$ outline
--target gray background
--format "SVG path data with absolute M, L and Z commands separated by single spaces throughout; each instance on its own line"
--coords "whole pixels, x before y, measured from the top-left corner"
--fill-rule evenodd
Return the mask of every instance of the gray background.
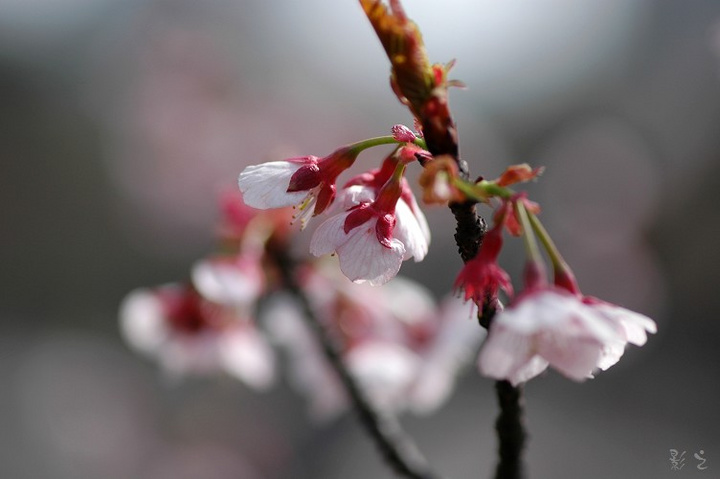
M 168 383 L 151 363 L 133 355 L 119 339 L 116 305 L 130 289 L 185 278 L 191 262 L 212 250 L 216 197 L 245 165 L 280 155 L 325 154 L 341 144 L 388 132 L 391 125 L 411 119 L 387 88 L 388 63 L 356 1 L 263 2 L 258 0 L 158 1 L 122 0 L 0 0 L 0 405 L 0 476 L 4 478 L 391 478 L 351 415 L 321 426 L 307 420 L 302 400 L 284 384 L 260 395 L 225 377 Z M 494 178 L 508 164 L 524 162 L 548 167 L 543 179 L 530 190 L 543 207 L 548 227 L 575 270 L 584 291 L 655 317 L 660 330 L 643 349 L 632 348 L 618 365 L 581 386 L 551 373 L 527 385 L 527 414 L 531 437 L 527 458 L 532 477 L 606 478 L 715 477 L 720 468 L 718 316 L 720 137 L 720 3 L 710 0 L 609 0 L 595 3 L 563 0 L 408 2 L 405 9 L 421 25 L 432 61 L 459 60 L 453 75 L 469 87 L 451 92 L 451 104 L 459 126 L 462 152 L 474 174 Z M 469 369 L 451 400 L 435 416 L 403 419 L 437 469 L 454 478 L 490 477 L 494 454 L 492 382 Z M 428 284 L 439 299 L 447 293 L 460 265 L 452 241 L 452 218 L 444 208 L 427 209 L 434 235 L 429 256 L 422 264 L 405 264 L 402 272 Z M 670 472 L 669 449 L 687 450 L 686 467 Z M 511 244 L 503 259 L 513 273 L 518 271 L 519 245 Z M 698 471 L 692 454 L 703 449 L 709 470 Z M 378 158 L 362 156 L 357 169 L 374 167 Z

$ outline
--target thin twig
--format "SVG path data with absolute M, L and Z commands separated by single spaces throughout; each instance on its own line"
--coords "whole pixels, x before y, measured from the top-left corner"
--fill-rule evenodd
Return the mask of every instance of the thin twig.
M 283 252 L 276 252 L 285 288 L 296 297 L 300 304 L 307 322 L 319 340 L 327 359 L 340 378 L 343 385 L 362 424 L 373 440 L 387 462 L 397 474 L 408 479 L 440 479 L 440 476 L 433 472 L 413 441 L 404 431 L 396 418 L 375 408 L 367 396 L 347 369 L 337 348 L 318 319 L 306 295 L 297 283 L 293 273 L 294 267 L 292 260 Z

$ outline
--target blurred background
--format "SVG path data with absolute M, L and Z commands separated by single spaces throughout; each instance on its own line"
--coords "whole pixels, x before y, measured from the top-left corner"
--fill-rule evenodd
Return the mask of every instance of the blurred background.
M 297 154 L 325 155 L 344 143 L 388 133 L 392 124 L 413 122 L 388 88 L 389 63 L 356 1 L 267 2 L 255 0 L 0 0 L 0 477 L 12 479 L 176 478 L 245 479 L 392 477 L 351 414 L 320 426 L 307 419 L 303 400 L 283 384 L 261 395 L 226 377 L 170 383 L 153 364 L 131 353 L 119 337 L 117 306 L 129 290 L 186 278 L 192 262 L 212 250 L 218 192 L 234 186 L 238 173 L 248 164 Z M 451 93 L 451 104 L 459 127 L 462 153 L 474 174 L 494 178 L 509 164 L 525 162 L 548 167 L 530 194 L 543 205 L 545 222 L 577 274 L 584 292 L 640 311 L 656 319 L 660 330 L 642 349 L 630 348 L 621 363 L 583 385 L 550 374 L 527 384 L 528 465 L 533 477 L 638 478 L 671 477 L 669 450 L 687 451 L 683 477 L 715 477 L 720 467 L 720 296 L 717 292 L 720 268 L 720 5 L 716 0 L 610 0 L 591 2 L 568 0 L 449 0 L 441 3 L 405 0 L 406 11 L 422 28 L 431 61 L 459 60 L 451 75 L 469 86 Z M 496 444 L 492 429 L 496 408 L 491 382 L 470 368 L 450 401 L 436 415 L 403 419 L 437 469 L 452 478 L 491 477 Z M 404 264 L 402 272 L 429 285 L 438 299 L 447 294 L 460 265 L 452 239 L 453 220 L 446 208 L 427 208 L 434 235 L 429 256 L 422 264 Z M 513 244 L 503 259 L 515 273 L 520 245 Z M 364 154 L 357 168 L 373 168 L 381 157 Z M 702 454 L 709 469 L 700 472 L 694 453 Z

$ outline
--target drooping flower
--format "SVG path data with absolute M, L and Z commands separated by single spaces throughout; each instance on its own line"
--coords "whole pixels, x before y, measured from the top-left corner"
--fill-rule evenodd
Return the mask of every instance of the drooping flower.
M 581 292 L 573 272 L 553 245 L 552 254 L 555 258 L 553 263 L 554 283 L 556 287 L 576 296 L 580 301 L 602 317 L 617 331 L 618 337 L 605 345 L 597 365 L 600 369 L 605 370 L 617 363 L 622 356 L 628 343 L 641 346 L 647 342 L 647 333 L 657 333 L 657 327 L 654 321 L 648 317 L 611 303 L 589 296 L 584 296 Z
M 274 356 L 268 344 L 248 318 L 238 318 L 235 310 L 229 310 L 204 299 L 189 285 L 170 284 L 153 289 L 141 289 L 131 292 L 122 303 L 120 311 L 121 328 L 125 338 L 131 346 L 140 352 L 159 361 L 165 371 L 174 376 L 189 374 L 208 374 L 222 370 L 240 379 L 252 387 L 259 389 L 267 388 L 274 381 Z
M 374 286 L 386 283 L 398 273 L 406 251 L 402 242 L 392 236 L 392 232 L 396 223 L 394 211 L 385 212 L 373 206 L 373 203 L 367 203 L 351 210 L 335 216 L 327 220 L 317 228 L 311 240 L 310 251 L 315 257 L 333 253 L 338 255 L 342 272 L 353 282 L 362 283 L 367 282 Z
M 495 317 L 490 327 L 489 334 L 480 352 L 478 363 L 481 374 L 498 379 L 505 379 L 516 385 L 537 376 L 550 365 L 569 378 L 579 381 L 592 377 L 592 373 L 599 365 L 607 346 L 620 341 L 622 337 L 616 328 L 598 311 L 583 303 L 577 296 L 557 288 L 546 287 L 533 289 L 516 298 L 515 302 Z
M 313 255 L 318 256 L 331 253 L 337 253 L 343 273 L 351 280 L 358 283 L 368 282 L 372 285 L 384 284 L 395 276 L 399 270 L 402 261 L 414 257 L 416 261 L 423 259 L 427 252 L 429 232 L 426 222 L 419 209 L 414 213 L 411 208 L 416 205 L 412 196 L 406 200 L 400 201 L 405 191 L 403 187 L 404 178 L 394 175 L 376 192 L 373 184 L 380 173 L 375 174 L 367 173 L 367 183 L 350 185 L 343 194 L 343 205 L 347 210 L 332 217 L 319 226 L 311 239 L 310 250 Z
M 343 147 L 325 157 L 306 156 L 248 166 L 239 175 L 238 184 L 247 205 L 260 209 L 267 209 L 291 206 L 297 206 L 300 210 L 299 216 L 303 224 L 312 216 L 322 213 L 334 201 L 336 190 L 336 180 L 339 174 L 352 165 L 360 151 L 349 147 Z

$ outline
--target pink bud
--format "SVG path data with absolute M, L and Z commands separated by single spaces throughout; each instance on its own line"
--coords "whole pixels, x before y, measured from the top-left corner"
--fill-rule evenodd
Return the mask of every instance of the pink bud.
M 412 143 L 416 138 L 415 134 L 407 127 L 401 124 L 395 124 L 391 129 L 392 135 L 394 139 L 400 142 L 405 142 Z

